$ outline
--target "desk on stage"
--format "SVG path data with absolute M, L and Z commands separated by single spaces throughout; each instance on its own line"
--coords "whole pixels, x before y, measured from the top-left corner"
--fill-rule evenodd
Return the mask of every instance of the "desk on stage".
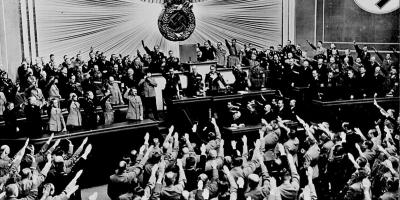
M 361 99 L 340 100 L 330 101 L 312 100 L 312 106 L 315 112 L 312 117 L 317 118 L 321 120 L 330 120 L 341 119 L 347 121 L 352 121 L 358 125 L 367 124 L 374 124 L 374 121 L 381 117 L 380 113 L 373 103 L 374 98 L 365 98 Z M 386 109 L 390 108 L 397 109 L 399 108 L 400 98 L 398 97 L 382 97 L 376 99 L 379 105 Z
M 236 94 L 221 95 L 213 96 L 213 102 L 223 102 L 247 99 L 259 97 L 261 97 L 261 95 L 265 97 L 270 97 L 275 96 L 275 94 L 276 90 L 271 89 L 267 89 L 265 90 L 253 91 L 249 91 L 245 93 L 241 94 L 238 93 Z
M 161 73 L 155 73 L 152 75 L 156 82 L 157 82 L 157 86 L 155 89 L 156 99 L 157 109 L 159 110 L 163 110 L 164 108 L 164 104 L 163 100 L 162 91 L 165 87 L 166 83 L 165 79 Z M 188 72 L 191 68 L 192 66 L 196 66 L 198 73 L 202 75 L 203 79 L 202 81 L 204 82 L 205 75 L 209 72 L 210 66 L 216 64 L 216 61 L 208 61 L 206 62 L 186 63 L 183 64 L 185 69 L 184 70 Z M 187 77 L 184 72 L 176 72 L 179 76 L 181 80 L 181 84 L 183 89 L 187 89 Z
M 259 138 L 259 134 L 258 131 L 262 128 L 262 124 L 257 124 L 259 125 L 247 125 L 243 127 L 224 127 L 222 128 L 222 132 L 225 137 L 234 137 L 232 138 L 238 137 L 242 137 L 243 135 L 249 136 L 256 139 Z M 287 127 L 296 129 L 297 131 L 301 131 L 305 129 L 299 126 L 301 125 L 297 122 L 290 121 L 284 124 L 287 126 Z
M 292 88 L 292 91 L 291 91 L 294 98 L 302 102 L 305 102 L 309 100 L 310 99 L 307 99 L 309 95 L 309 87 L 296 87 Z
M 187 63 L 183 63 L 184 68 L 183 66 L 185 72 L 190 72 L 192 67 L 196 67 L 197 71 L 202 77 L 202 82 L 204 86 L 204 83 L 206 74 L 210 72 L 210 66 L 216 64 L 216 61 L 207 61 L 205 62 Z M 162 94 L 162 90 L 165 88 L 166 82 L 165 78 L 163 77 L 161 73 L 155 73 L 154 72 L 153 77 L 157 83 L 157 87 L 155 88 L 157 108 L 159 110 L 163 110 L 164 108 L 164 100 Z M 228 85 L 232 84 L 235 82 L 235 78 L 232 71 L 232 68 L 218 68 L 217 71 L 220 72 L 223 77 L 225 81 Z M 188 80 L 186 74 L 183 72 L 176 72 L 179 76 L 181 80 L 181 84 L 183 89 L 186 89 Z M 249 67 L 243 67 L 242 69 L 249 74 Z
M 222 130 L 224 135 L 237 136 L 241 137 L 242 135 L 249 134 L 253 133 L 258 135 L 258 130 L 262 128 L 262 125 L 260 124 L 258 125 L 249 125 L 242 127 L 223 127 Z
M 346 106 L 350 106 L 368 104 L 373 104 L 374 100 L 373 98 L 365 98 L 363 99 L 358 99 L 344 100 L 326 101 L 316 100 L 312 100 L 313 104 L 320 107 L 327 107 Z M 376 100 L 378 103 L 378 104 L 382 103 L 383 104 L 392 104 L 395 106 L 396 104 L 398 108 L 398 106 L 400 101 L 400 98 L 398 97 L 383 97 L 381 98 L 376 98 Z
M 65 139 L 71 140 L 75 147 L 76 150 L 86 136 L 88 140 L 87 144 L 92 144 L 93 148 L 91 153 L 88 158 L 88 161 L 83 173 L 81 187 L 85 188 L 107 184 L 109 176 L 114 173 L 115 170 L 123 156 L 129 154 L 134 148 L 138 151 L 144 140 L 143 138 L 146 132 L 150 132 L 150 138 L 161 137 L 158 132 L 158 122 L 148 119 L 142 121 L 132 122 L 125 122 L 117 123 L 107 126 L 98 126 L 98 128 L 94 130 L 86 130 L 74 132 L 66 134 L 56 134 L 51 144 L 52 145 L 56 139 L 61 139 L 60 146 L 64 149 L 68 150 L 68 143 Z M 0 143 L 10 145 L 12 152 L 15 152 L 22 147 L 26 139 L 27 138 L 21 138 L 17 139 L 0 139 Z M 30 144 L 38 144 L 35 149 L 39 149 L 43 143 L 48 140 L 48 135 L 42 138 L 30 139 Z
M 224 107 L 223 105 L 229 101 L 239 101 L 248 100 L 252 98 L 261 98 L 261 94 L 265 98 L 275 96 L 275 90 L 266 89 L 268 90 L 253 91 L 249 91 L 245 93 L 228 94 L 224 95 L 209 96 L 191 97 L 184 97 L 180 99 L 166 100 L 169 118 L 172 122 L 178 123 L 186 128 L 192 127 L 193 121 L 198 121 L 203 120 L 208 121 L 214 111 Z
M 212 101 L 212 97 L 210 96 L 201 96 L 197 97 L 183 97 L 179 99 L 167 99 L 165 100 L 168 107 L 169 105 L 171 106 L 184 105 L 188 104 L 203 103 L 210 103 Z
M 261 95 L 264 97 L 270 97 L 275 96 L 275 90 L 271 89 L 265 89 L 267 90 L 252 91 L 248 91 L 244 93 L 240 93 L 221 95 L 209 96 L 189 97 L 184 97 L 180 99 L 166 100 L 167 106 L 170 105 L 174 106 L 177 105 L 182 105 L 195 103 L 202 102 L 223 102 L 239 100 L 252 98 L 261 97 Z

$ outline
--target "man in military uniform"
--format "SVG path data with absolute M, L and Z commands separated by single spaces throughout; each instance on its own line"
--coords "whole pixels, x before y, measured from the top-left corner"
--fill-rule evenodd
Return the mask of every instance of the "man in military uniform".
M 217 48 L 215 49 L 215 53 L 217 60 L 217 65 L 216 63 L 217 68 L 223 68 L 225 67 L 227 62 L 226 57 L 227 52 L 224 48 L 223 50 L 222 43 L 220 42 L 217 43 Z
M 235 78 L 235 82 L 233 84 L 233 88 L 235 91 L 239 91 L 248 90 L 249 85 L 248 76 L 247 78 L 247 73 L 242 69 L 241 65 L 238 65 L 232 69 L 234 70 L 232 71 Z
M 198 73 L 197 69 L 194 65 L 192 68 L 192 72 L 191 72 L 187 75 L 188 77 L 187 93 L 187 96 L 200 96 L 203 94 L 203 90 L 202 75 Z
M 266 78 L 266 74 L 265 69 L 261 67 L 258 61 L 256 61 L 254 65 L 250 70 L 250 77 L 251 89 L 256 90 L 260 90 L 260 89 L 265 87 Z
M 227 67 L 230 68 L 234 66 L 235 66 L 240 63 L 239 56 L 240 51 L 240 47 L 238 46 L 236 42 L 237 42 L 236 39 L 232 39 L 231 41 L 231 45 L 225 38 L 225 43 L 228 50 L 229 54 L 227 62 Z

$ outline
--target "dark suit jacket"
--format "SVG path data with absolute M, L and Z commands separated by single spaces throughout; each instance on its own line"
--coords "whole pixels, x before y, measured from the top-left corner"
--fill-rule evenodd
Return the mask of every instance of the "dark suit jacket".
M 24 108 L 26 119 L 25 133 L 28 133 L 34 137 L 37 137 L 41 135 L 42 126 L 41 125 L 41 110 L 39 106 L 33 105 L 28 105 Z
M 361 49 L 360 48 L 358 45 L 354 45 L 356 51 L 358 55 L 358 57 L 360 57 L 363 62 L 367 62 L 369 61 L 371 56 L 369 52 L 365 52 Z
M 216 72 L 217 77 L 214 79 L 211 78 L 211 74 L 210 73 L 206 74 L 205 81 L 206 87 L 210 87 L 208 88 L 212 91 L 215 91 L 219 89 L 220 89 L 219 82 L 221 82 L 225 87 L 226 85 L 225 81 L 222 76 L 219 72 Z

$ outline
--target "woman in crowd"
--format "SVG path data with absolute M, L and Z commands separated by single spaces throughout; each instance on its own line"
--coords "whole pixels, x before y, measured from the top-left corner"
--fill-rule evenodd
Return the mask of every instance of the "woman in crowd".
M 66 124 L 61 110 L 59 107 L 59 101 L 56 99 L 52 99 L 48 109 L 48 114 L 49 118 L 48 125 L 48 130 L 53 133 L 57 133 L 63 131 L 63 132 L 67 131 Z
M 3 114 L 6 108 L 7 100 L 4 93 L 1 91 L 0 92 L 0 115 L 4 115 Z
M 70 96 L 68 106 L 68 114 L 67 121 L 66 125 L 68 126 L 70 130 L 75 130 L 82 126 L 82 118 L 80 110 L 80 104 L 78 101 L 78 97 L 75 93 L 71 93 Z
M 49 82 L 46 87 L 48 92 L 48 97 L 49 99 L 53 99 L 58 98 L 56 99 L 61 99 L 60 91 L 59 90 L 57 84 L 58 86 L 58 78 L 54 77 L 51 77 Z

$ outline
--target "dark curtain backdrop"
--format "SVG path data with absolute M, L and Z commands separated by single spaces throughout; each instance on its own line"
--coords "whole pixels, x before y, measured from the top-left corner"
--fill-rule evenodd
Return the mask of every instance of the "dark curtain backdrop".
M 105 51 L 108 57 L 112 53 L 131 54 L 136 55 L 137 48 L 143 52 L 140 42 L 142 38 L 150 48 L 157 43 L 165 53 L 171 49 L 179 55 L 179 44 L 202 43 L 208 39 L 213 42 L 236 38 L 240 44 L 250 42 L 256 46 L 261 47 L 279 44 L 281 40 L 282 0 L 206 0 L 194 3 L 193 8 L 196 18 L 196 29 L 190 38 L 182 42 L 172 42 L 163 38 L 158 30 L 157 21 L 163 6 L 156 1 L 132 0 L 36 0 L 36 8 L 38 44 L 40 56 L 48 58 L 49 53 L 55 53 L 58 60 L 65 54 L 73 56 L 80 51 L 85 58 L 91 46 L 96 50 Z

